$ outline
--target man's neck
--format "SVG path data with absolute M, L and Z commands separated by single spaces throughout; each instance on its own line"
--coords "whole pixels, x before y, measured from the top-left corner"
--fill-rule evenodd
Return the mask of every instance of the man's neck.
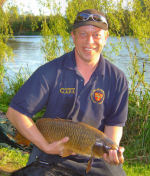
M 95 62 L 87 62 L 80 59 L 76 58 L 76 61 L 77 69 L 80 73 L 84 79 L 84 84 L 86 84 L 89 80 L 91 76 L 95 70 L 97 66 L 99 61 Z

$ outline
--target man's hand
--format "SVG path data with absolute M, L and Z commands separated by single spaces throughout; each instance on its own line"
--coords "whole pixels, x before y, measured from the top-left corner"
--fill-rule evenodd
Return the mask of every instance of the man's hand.
M 117 152 L 117 150 L 109 150 L 109 154 L 106 154 L 106 152 L 103 156 L 103 159 L 109 163 L 112 164 L 120 164 L 124 162 L 124 158 L 123 155 L 124 149 L 123 147 L 119 147 Z M 123 131 L 123 127 L 117 126 L 105 126 L 104 133 L 110 138 L 119 146 Z
M 69 141 L 69 137 L 64 137 L 64 138 L 58 141 L 56 141 L 45 146 L 44 151 L 45 153 L 50 154 L 54 154 L 62 156 L 63 154 L 64 148 L 64 144 Z
M 64 147 L 64 145 L 67 141 L 68 143 L 69 138 L 68 137 L 64 137 L 64 138 L 58 141 L 56 141 L 50 144 L 47 141 L 41 133 L 37 127 L 32 119 L 25 115 L 21 113 L 10 107 L 9 107 L 7 112 L 7 116 L 8 118 L 15 127 L 20 133 L 21 134 L 35 145 L 44 152 L 48 154 L 54 154 L 63 155 Z M 71 152 L 70 156 L 72 154 Z
M 119 165 L 117 164 L 122 164 L 124 161 L 124 155 L 123 157 L 124 148 L 123 147 L 119 147 L 117 152 L 117 150 L 109 150 L 109 154 L 106 154 L 106 152 L 103 156 L 103 159 L 110 164 Z

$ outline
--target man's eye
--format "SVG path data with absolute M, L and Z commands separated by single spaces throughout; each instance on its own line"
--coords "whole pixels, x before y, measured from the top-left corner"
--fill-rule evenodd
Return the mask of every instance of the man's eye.
M 101 38 L 101 35 L 97 33 L 93 35 L 95 36 L 93 37 L 97 38 Z
M 80 33 L 80 35 L 81 37 L 85 37 L 87 35 L 85 34 L 87 33 L 84 32 Z

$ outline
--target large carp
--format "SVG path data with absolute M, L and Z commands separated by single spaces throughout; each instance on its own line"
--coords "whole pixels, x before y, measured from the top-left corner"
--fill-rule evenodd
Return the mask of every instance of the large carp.
M 42 118 L 36 121 L 37 128 L 38 128 L 45 138 L 49 143 L 60 140 L 65 137 L 69 137 L 69 141 L 68 142 L 64 144 L 64 150 L 62 156 L 63 157 L 69 156 L 73 153 L 79 154 L 80 155 L 92 157 L 90 161 L 89 159 L 89 163 L 87 168 L 87 172 L 90 170 L 92 158 L 100 158 L 102 157 L 104 153 L 108 153 L 109 150 L 117 150 L 118 152 L 118 145 L 105 135 L 104 133 L 97 129 L 82 122 L 74 122 L 70 120 L 58 119 L 46 118 Z
M 39 130 L 45 138 L 49 143 L 60 140 L 65 137 L 69 137 L 69 141 L 65 143 L 64 144 L 64 149 L 62 154 L 61 155 L 62 157 L 66 157 L 74 153 L 76 154 L 90 157 L 87 168 L 86 173 L 90 170 L 92 164 L 92 160 L 95 158 L 102 158 L 103 154 L 109 152 L 109 150 L 117 150 L 118 152 L 118 145 L 105 135 L 104 133 L 97 129 L 85 123 L 81 122 L 74 122 L 70 120 L 55 118 L 57 119 L 51 118 L 42 118 L 36 121 L 36 125 Z M 29 145 L 30 142 L 20 135 L 18 132 L 15 138 L 18 144 Z M 117 155 L 120 155 L 119 151 Z M 124 163 L 123 159 L 121 162 Z

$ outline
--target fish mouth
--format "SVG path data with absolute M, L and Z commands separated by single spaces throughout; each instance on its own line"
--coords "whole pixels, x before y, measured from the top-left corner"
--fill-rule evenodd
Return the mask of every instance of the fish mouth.
M 105 150 L 103 151 L 106 151 L 108 154 L 109 150 L 117 150 L 118 152 L 118 147 L 114 146 L 109 146 L 102 142 L 96 141 L 94 145 L 97 147 L 101 147 Z

